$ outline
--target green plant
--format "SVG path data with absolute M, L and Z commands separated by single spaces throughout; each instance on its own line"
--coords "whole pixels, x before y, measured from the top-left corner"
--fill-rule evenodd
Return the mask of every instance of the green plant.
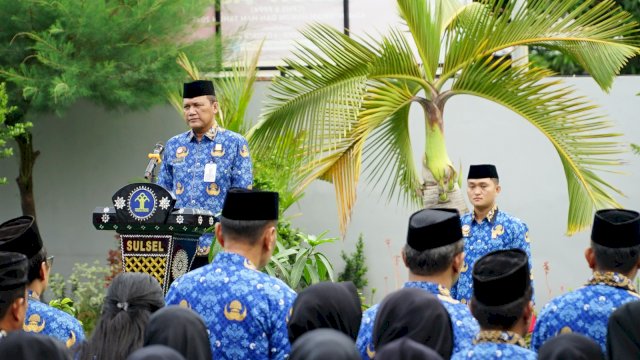
M 588 73 L 579 63 L 577 60 L 570 55 L 550 48 L 532 46 L 530 48 L 529 61 L 537 66 L 549 68 L 561 75 L 587 75 Z M 636 0 L 614 0 L 620 7 L 631 14 L 636 21 L 640 21 L 640 3 Z M 620 70 L 620 74 L 640 74 L 640 56 L 636 55 Z M 599 2 L 593 2 L 585 9 L 583 5 L 583 11 L 593 8 Z M 576 11 L 579 6 L 574 6 L 570 11 Z
M 640 145 L 635 144 L 631 144 L 631 146 L 632 150 L 635 154 L 640 155 Z
M 110 267 L 103 265 L 96 261 L 92 265 L 85 263 L 76 263 L 73 268 L 71 275 L 66 280 L 59 274 L 53 274 L 50 279 L 50 283 L 49 287 L 53 294 L 55 299 L 51 301 L 56 304 L 60 303 L 60 307 L 64 312 L 64 308 L 74 308 L 75 312 L 74 316 L 82 322 L 87 338 L 91 334 L 100 316 L 107 285 L 107 279 L 111 272 Z M 74 300 L 70 301 L 66 300 L 67 297 Z
M 326 256 L 322 253 L 318 251 L 317 247 L 323 244 L 334 242 L 337 238 L 323 238 L 327 233 L 327 230 L 317 236 L 301 233 L 297 233 L 297 241 L 286 247 L 278 240 L 276 244 L 276 248 L 270 262 L 265 267 L 263 271 L 282 280 L 293 289 L 298 291 L 310 285 L 323 281 L 335 281 L 333 273 L 333 267 Z
M 77 318 L 78 314 L 78 310 L 74 307 L 74 303 L 72 299 L 65 297 L 66 298 L 50 300 L 49 304 L 50 306 L 60 310 L 72 316 Z
M 8 106 L 8 97 L 6 91 L 6 86 L 3 82 L 0 86 L 0 159 L 12 156 L 13 154 L 13 149 L 7 145 L 7 140 L 23 134 L 30 129 L 32 125 L 30 122 L 26 122 L 13 125 L 10 125 L 6 123 L 7 116 L 16 110 L 16 108 L 12 106 Z M 5 177 L 0 176 L 0 184 L 6 184 L 7 180 Z
M 565 173 L 569 201 L 567 231 L 570 235 L 591 225 L 593 208 L 620 206 L 613 195 L 620 192 L 598 175 L 596 171 L 609 171 L 622 163 L 617 157 L 627 149 L 615 139 L 619 134 L 605 132 L 613 125 L 594 110 L 595 106 L 558 79 L 547 79 L 555 73 L 547 69 L 516 62 L 508 56 L 496 57 L 495 52 L 519 46 L 538 46 L 556 49 L 577 59 L 604 91 L 609 90 L 620 68 L 638 52 L 637 23 L 610 0 L 601 1 L 587 10 L 594 0 L 535 0 L 517 8 L 514 1 L 492 0 L 464 5 L 458 0 L 397 0 L 404 27 L 392 30 L 380 40 L 370 37 L 358 39 L 345 35 L 342 30 L 316 24 L 301 33 L 314 48 L 299 44 L 272 84 L 270 97 L 260 123 L 251 133 L 253 151 L 274 151 L 279 154 L 287 150 L 277 141 L 283 134 L 305 135 L 304 144 L 297 150 L 308 158 L 302 168 L 304 178 L 298 192 L 318 178 L 332 182 L 336 192 L 340 229 L 345 233 L 355 201 L 361 170 L 388 199 L 397 198 L 408 204 L 427 207 L 446 206 L 466 210 L 463 195 L 458 185 L 459 175 L 449 158 L 444 134 L 445 104 L 457 95 L 473 95 L 499 104 L 521 116 L 543 134 L 556 149 Z M 409 132 L 409 111 L 412 104 L 419 105 L 423 111 L 425 145 L 421 173 L 416 167 Z
M 349 281 L 353 282 L 357 289 L 362 293 L 364 288 L 369 284 L 366 276 L 368 269 L 366 263 L 366 258 L 364 254 L 364 245 L 363 234 L 361 233 L 356 244 L 356 250 L 348 256 L 343 250 L 340 255 L 345 262 L 345 268 L 338 276 L 338 281 Z

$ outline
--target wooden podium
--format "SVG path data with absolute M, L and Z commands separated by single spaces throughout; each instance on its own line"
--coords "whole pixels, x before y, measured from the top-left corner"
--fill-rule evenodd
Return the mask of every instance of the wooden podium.
M 159 282 L 165 293 L 173 281 L 190 270 L 196 251 L 198 240 L 205 230 L 214 224 L 216 220 L 213 212 L 197 209 L 174 209 L 176 200 L 174 195 L 161 186 L 150 183 L 133 183 L 120 189 L 112 196 L 112 206 L 98 207 L 93 211 L 92 220 L 97 230 L 114 230 L 119 234 L 123 263 L 123 272 L 143 272 L 154 276 Z

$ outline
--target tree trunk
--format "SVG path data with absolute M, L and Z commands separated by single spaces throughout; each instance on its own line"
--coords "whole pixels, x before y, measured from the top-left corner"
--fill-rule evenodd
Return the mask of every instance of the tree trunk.
M 432 173 L 427 166 L 425 162 L 423 162 L 422 176 L 424 183 L 422 191 L 423 202 L 424 208 L 434 208 L 441 207 L 458 209 L 461 215 L 469 210 L 468 209 L 464 200 L 464 195 L 457 183 L 454 183 L 451 190 L 443 191 L 442 187 L 439 185 Z
M 23 215 L 27 215 L 36 216 L 34 195 L 33 190 L 33 170 L 36 159 L 39 155 L 39 151 L 33 151 L 32 135 L 29 131 L 13 139 L 17 141 L 20 157 L 20 164 L 19 175 L 16 180 L 20 191 L 22 211 Z

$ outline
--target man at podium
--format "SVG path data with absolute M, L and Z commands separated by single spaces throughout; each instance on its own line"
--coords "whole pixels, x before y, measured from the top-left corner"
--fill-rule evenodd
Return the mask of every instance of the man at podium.
M 176 194 L 176 208 L 196 208 L 208 210 L 217 215 L 220 211 L 229 188 L 251 188 L 253 179 L 252 172 L 252 164 L 246 139 L 241 135 L 220 127 L 214 119 L 219 110 L 212 81 L 199 80 L 184 84 L 183 93 L 183 111 L 185 120 L 191 130 L 177 135 L 168 140 L 164 151 L 157 183 Z M 191 269 L 199 267 L 207 263 L 207 257 L 212 241 L 213 233 L 205 233 L 199 240 L 196 256 Z

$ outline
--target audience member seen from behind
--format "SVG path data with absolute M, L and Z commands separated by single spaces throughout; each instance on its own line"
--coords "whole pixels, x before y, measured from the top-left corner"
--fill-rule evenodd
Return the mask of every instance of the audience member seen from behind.
M 84 331 L 79 321 L 72 316 L 41 301 L 40 296 L 47 289 L 52 262 L 52 257 L 48 256 L 36 224 L 35 219 L 31 216 L 23 216 L 6 221 L 0 225 L 0 251 L 10 251 L 22 253 L 28 258 L 29 263 L 27 293 L 28 303 L 23 330 L 28 332 L 51 336 L 63 342 L 69 349 L 84 340 Z
M 7 335 L 4 339 L 0 340 L 0 358 L 10 360 L 34 360 L 38 359 L 55 360 L 71 360 L 71 355 L 63 343 L 50 336 L 29 333 L 21 331 L 14 331 Z
M 537 320 L 531 340 L 532 349 L 538 349 L 549 339 L 561 333 L 572 332 L 582 334 L 592 338 L 600 345 L 602 352 L 606 353 L 607 324 L 613 311 L 628 302 L 640 300 L 640 296 L 633 283 L 640 265 L 640 214 L 635 211 L 620 209 L 605 209 L 596 212 L 592 228 L 590 247 L 585 250 L 585 258 L 593 272 L 592 276 L 584 286 L 555 298 L 543 307 Z
M 442 356 L 432 349 L 407 337 L 402 337 L 382 346 L 382 348 L 376 352 L 375 359 L 378 360 L 443 360 Z
M 0 252 L 0 342 L 10 332 L 22 329 L 26 314 L 27 308 L 27 296 L 26 292 L 28 265 L 28 261 L 25 255 L 13 252 Z
M 559 335 L 549 340 L 539 349 L 538 356 L 538 360 L 604 360 L 604 355 L 601 350 L 599 345 L 592 339 L 583 335 L 575 333 L 568 333 Z M 614 357 L 609 359 L 619 360 L 623 358 Z M 636 353 L 635 360 L 640 353 Z
M 479 322 L 481 330 L 474 340 L 474 345 L 470 348 L 456 354 L 451 358 L 455 360 L 470 359 L 536 359 L 536 353 L 528 349 L 527 345 L 523 337 L 527 332 L 533 312 L 532 293 L 528 257 L 525 252 L 519 249 L 493 251 L 477 260 L 473 269 L 473 294 L 470 304 L 471 312 Z
M 212 357 L 210 342 L 206 327 L 201 317 L 196 313 L 190 309 L 177 306 L 168 306 L 154 313 L 150 318 L 145 331 L 144 342 L 145 347 L 152 345 L 165 345 L 176 350 L 187 360 L 211 359 Z
M 299 293 L 293 305 L 288 325 L 289 339 L 291 343 L 308 331 L 320 328 L 331 328 L 341 332 L 355 340 L 357 336 L 362 314 L 360 297 L 355 286 L 352 282 L 342 282 L 338 283 L 328 282 L 321 282 L 306 288 Z
M 179 352 L 172 348 L 164 345 L 151 345 L 139 349 L 130 354 L 126 359 L 129 360 L 186 360 Z
M 609 359 L 619 360 L 638 359 L 640 356 L 640 301 L 633 301 L 623 305 L 612 313 L 608 323 L 607 342 L 607 355 Z
M 284 359 L 291 352 L 286 321 L 297 294 L 283 282 L 258 270 L 269 262 L 276 244 L 279 194 L 272 192 L 256 191 L 241 189 L 231 189 L 226 196 L 219 222 L 215 228 L 216 238 L 225 250 L 218 253 L 211 263 L 185 274 L 173 282 L 166 296 L 167 304 L 177 304 L 191 308 L 201 316 L 208 328 L 213 357 L 218 360 L 225 359 Z
M 306 332 L 296 340 L 291 349 L 290 360 L 360 360 L 354 341 L 342 332 L 332 329 L 326 328 L 322 328 Z
M 420 289 L 410 288 L 404 288 L 389 294 L 381 303 L 375 322 L 373 333 L 373 344 L 377 350 L 397 339 L 405 336 L 434 350 L 444 358 L 450 359 L 453 349 L 453 337 L 451 320 L 447 311 L 437 297 Z
M 80 359 L 92 360 L 96 359 L 105 360 L 118 360 L 125 359 L 130 353 L 143 346 L 144 334 L 151 314 L 164 306 L 163 292 L 157 280 L 148 274 L 127 272 L 116 276 L 109 287 L 102 308 L 102 312 L 92 336 L 80 349 Z
M 470 312 L 468 306 L 452 298 L 449 290 L 458 278 L 463 267 L 464 255 L 463 250 L 464 244 L 458 212 L 454 209 L 423 209 L 411 215 L 409 220 L 406 244 L 402 251 L 403 261 L 409 272 L 408 281 L 404 284 L 404 288 L 416 288 L 437 296 L 449 314 L 453 328 L 453 351 L 457 352 L 472 345 L 472 341 L 479 331 L 479 325 Z M 371 359 L 376 350 L 373 346 L 372 336 L 374 323 L 377 316 L 379 305 L 374 305 L 364 312 L 362 321 L 356 344 L 361 356 L 365 360 Z

